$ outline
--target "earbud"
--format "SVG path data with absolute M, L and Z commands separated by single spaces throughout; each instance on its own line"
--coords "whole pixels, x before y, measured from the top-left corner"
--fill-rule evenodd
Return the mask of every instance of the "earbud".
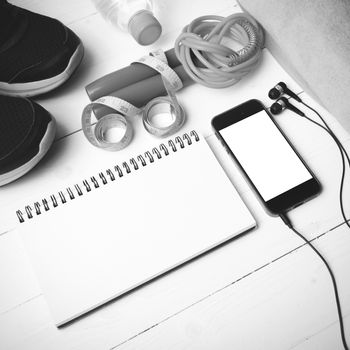
M 302 102 L 301 98 L 296 94 L 290 90 L 284 82 L 280 82 L 276 85 L 269 91 L 268 96 L 272 99 L 277 99 L 281 97 L 284 93 L 292 97 L 299 102 Z
M 275 115 L 280 114 L 283 110 L 288 109 L 292 111 L 301 116 L 305 116 L 305 114 L 297 108 L 290 103 L 285 97 L 281 97 L 275 102 L 271 105 L 270 110 L 273 115 Z

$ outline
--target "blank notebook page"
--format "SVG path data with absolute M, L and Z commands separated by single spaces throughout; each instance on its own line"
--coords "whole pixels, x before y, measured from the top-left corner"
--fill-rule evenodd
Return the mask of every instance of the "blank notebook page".
M 255 226 L 255 221 L 216 159 L 203 137 L 198 141 L 193 140 L 189 146 L 184 138 L 185 147 L 181 148 L 177 142 L 175 152 L 168 146 L 169 155 L 166 156 L 163 149 L 159 160 L 154 152 L 154 162 L 149 162 L 144 166 L 140 163 L 136 171 L 128 161 L 131 170 L 128 174 L 122 166 L 123 176 L 119 177 L 116 170 L 114 182 L 106 175 L 108 183 L 95 188 L 91 184 L 91 191 L 57 206 L 21 224 L 19 229 L 57 327 L 132 289 Z

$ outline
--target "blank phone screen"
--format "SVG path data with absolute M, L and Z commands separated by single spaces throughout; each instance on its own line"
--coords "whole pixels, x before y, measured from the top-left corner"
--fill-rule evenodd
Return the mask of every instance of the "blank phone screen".
M 265 111 L 261 111 L 257 113 L 220 130 L 221 135 L 256 188 L 265 201 L 268 201 L 306 181 L 311 179 L 312 176 Z

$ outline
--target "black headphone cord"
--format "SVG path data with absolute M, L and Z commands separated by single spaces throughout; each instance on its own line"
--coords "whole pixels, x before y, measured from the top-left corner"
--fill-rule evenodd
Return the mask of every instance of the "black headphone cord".
M 296 234 L 317 254 L 322 261 L 326 267 L 328 271 L 332 281 L 335 297 L 336 303 L 339 322 L 340 331 L 341 335 L 342 343 L 345 350 L 349 350 L 346 340 L 345 332 L 344 327 L 340 301 L 338 291 L 336 280 L 332 270 L 328 263 L 322 255 L 309 240 L 308 240 L 299 232 L 294 228 L 291 222 L 286 213 L 282 213 L 280 216 L 284 223 Z
M 339 198 L 340 207 L 342 216 L 344 221 L 346 225 L 350 228 L 350 223 L 346 216 L 344 208 L 344 184 L 346 172 L 345 156 L 350 169 L 350 158 L 346 150 L 338 138 L 333 132 L 322 116 L 313 108 L 309 105 L 302 101 L 301 103 L 316 114 L 321 120 L 324 124 L 324 126 L 318 123 L 312 119 L 306 116 L 304 116 L 307 120 L 322 128 L 330 135 L 337 145 L 341 155 L 342 163 L 342 174 L 340 183 Z
M 335 296 L 341 336 L 343 346 L 345 350 L 349 350 L 346 340 L 345 332 L 338 289 L 335 277 L 333 272 L 331 268 L 328 263 L 322 255 L 309 240 L 308 240 L 299 232 L 294 228 L 291 222 L 286 213 L 284 213 L 279 215 L 284 223 L 307 244 L 319 257 L 322 261 L 326 267 L 328 271 L 331 278 Z M 325 130 L 332 138 L 336 143 L 341 155 L 342 163 L 342 174 L 341 179 L 339 196 L 340 200 L 340 205 L 342 216 L 346 225 L 350 228 L 349 222 L 345 215 L 343 199 L 344 182 L 345 178 L 346 170 L 345 157 L 350 169 L 350 158 L 346 150 L 338 138 L 333 132 L 322 116 L 313 108 L 304 102 L 302 101 L 301 103 L 313 112 L 320 118 L 324 125 L 321 124 L 306 116 L 303 117 Z

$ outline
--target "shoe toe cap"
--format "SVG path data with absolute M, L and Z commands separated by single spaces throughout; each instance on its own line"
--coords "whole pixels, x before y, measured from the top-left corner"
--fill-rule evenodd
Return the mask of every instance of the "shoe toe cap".
M 22 98 L 4 96 L 0 96 L 0 104 L 1 108 L 0 115 L 1 132 L 0 151 L 0 177 L 20 167 L 29 162 L 40 153 L 40 146 L 44 138 L 49 137 L 52 143 L 55 131 L 55 121 L 48 112 L 40 105 L 30 100 Z M 49 131 L 49 124 L 51 126 Z
M 21 84 L 30 83 L 52 78 L 64 72 L 77 49 L 82 47 L 81 41 L 77 35 L 59 21 L 53 18 L 34 13 L 11 5 L 9 15 L 13 15 L 13 23 L 12 30 L 3 44 L 0 48 L 0 83 L 13 84 Z
M 51 50 L 48 54 L 42 57 L 36 63 L 31 62 L 26 65 L 21 67 L 9 80 L 8 83 L 15 84 L 33 82 L 52 78 L 64 72 L 68 65 L 73 55 L 81 43 L 79 38 L 69 29 L 62 25 L 66 33 L 66 40 L 56 48 Z

